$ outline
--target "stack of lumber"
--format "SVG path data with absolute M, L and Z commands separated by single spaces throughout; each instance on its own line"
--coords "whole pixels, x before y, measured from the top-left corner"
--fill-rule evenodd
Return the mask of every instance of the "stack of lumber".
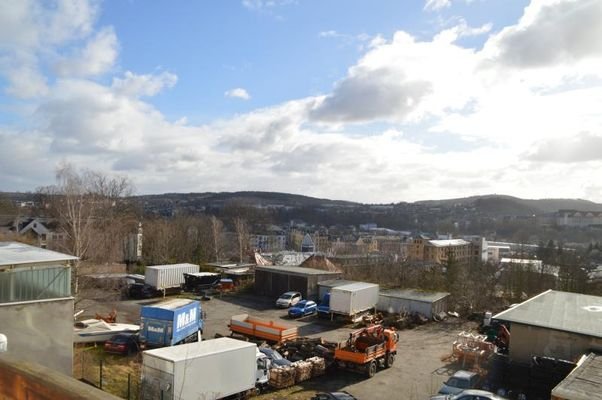
M 274 368 L 270 369 L 269 385 L 277 389 L 289 387 L 295 384 L 296 367 L 288 366 L 286 367 L 282 367 Z
M 292 365 L 295 369 L 295 384 L 309 379 L 312 377 L 312 363 L 305 361 L 295 361 Z
M 326 367 L 326 363 L 324 358 L 320 357 L 312 357 L 306 360 L 306 361 L 312 364 L 312 377 L 321 376 L 325 374 Z

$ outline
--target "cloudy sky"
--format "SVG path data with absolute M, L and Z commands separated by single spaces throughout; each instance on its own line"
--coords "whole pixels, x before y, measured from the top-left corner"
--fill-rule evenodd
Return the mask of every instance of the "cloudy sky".
M 375 203 L 445 198 L 495 193 L 531 198 L 578 197 L 602 202 L 602 0 L 504 0 L 350 1 L 268 0 L 188 1 L 0 0 L 0 191 L 26 191 L 53 182 L 55 167 L 64 160 L 78 166 L 131 177 L 139 193 L 263 190 Z

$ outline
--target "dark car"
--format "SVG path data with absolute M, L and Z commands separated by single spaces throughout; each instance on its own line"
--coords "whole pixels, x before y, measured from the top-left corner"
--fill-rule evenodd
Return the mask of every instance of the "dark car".
M 259 351 L 261 352 L 269 358 L 274 365 L 279 366 L 290 366 L 292 362 L 286 359 L 278 352 L 268 347 L 258 347 Z
M 128 286 L 128 298 L 137 299 L 146 299 L 158 296 L 161 293 L 159 292 L 149 285 L 141 283 L 133 283 Z
M 322 393 L 317 393 L 313 398 L 312 396 L 312 400 L 357 400 L 357 398 L 345 391 L 340 392 Z
M 104 343 L 104 348 L 105 352 L 110 353 L 118 354 L 129 355 L 136 353 L 139 349 L 138 335 L 134 334 L 119 334 L 112 337 Z

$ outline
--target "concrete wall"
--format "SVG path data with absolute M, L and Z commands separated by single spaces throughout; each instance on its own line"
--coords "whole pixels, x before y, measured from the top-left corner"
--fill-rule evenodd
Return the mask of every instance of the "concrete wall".
M 51 369 L 71 376 L 73 363 L 73 323 L 74 303 L 73 298 L 58 299 L 0 304 L 0 333 L 7 335 L 8 345 L 7 354 L 17 358 L 22 361 L 35 362 Z
M 511 329 L 510 349 L 509 356 L 512 361 L 529 363 L 532 356 L 541 356 L 558 358 L 571 361 L 576 361 L 584 354 L 592 350 L 600 352 L 602 349 L 602 338 L 596 338 L 589 336 L 524 325 L 512 322 Z

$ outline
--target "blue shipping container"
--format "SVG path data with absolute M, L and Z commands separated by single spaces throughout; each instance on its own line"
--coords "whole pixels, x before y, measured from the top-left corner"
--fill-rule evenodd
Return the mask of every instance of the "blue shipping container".
M 140 340 L 151 346 L 171 346 L 179 342 L 203 329 L 203 325 L 200 302 L 198 301 L 183 299 L 174 299 L 151 306 L 143 306 L 141 310 L 141 321 Z

